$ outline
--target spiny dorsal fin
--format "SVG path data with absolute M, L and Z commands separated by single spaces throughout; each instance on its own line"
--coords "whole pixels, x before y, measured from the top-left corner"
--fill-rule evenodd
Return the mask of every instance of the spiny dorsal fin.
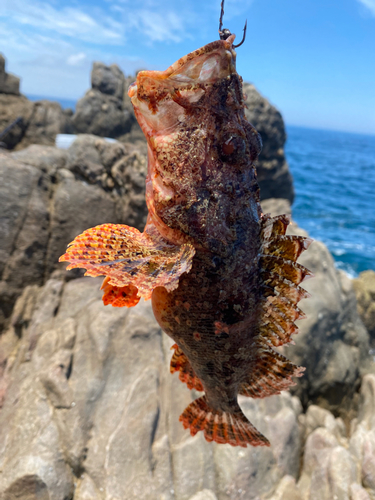
M 298 327 L 293 323 L 288 325 L 288 329 L 286 330 L 271 317 L 271 318 L 263 320 L 259 327 L 259 333 L 262 338 L 269 341 L 269 342 L 276 347 L 281 346 L 287 343 L 294 343 L 291 339 L 291 335 L 298 333 Z
M 296 304 L 301 300 L 305 298 L 309 298 L 311 295 L 306 290 L 290 281 L 282 277 L 276 273 L 270 272 L 263 274 L 263 280 L 262 284 L 263 288 L 263 295 L 266 297 L 270 295 L 281 295 L 285 297 L 295 304 Z
M 265 241 L 270 239 L 277 235 L 284 235 L 288 226 L 290 222 L 290 216 L 284 214 L 273 217 L 269 214 L 263 214 L 261 222 L 261 240 Z
M 269 274 L 270 272 L 275 273 L 297 285 L 309 277 L 313 277 L 313 274 L 303 266 L 290 260 L 287 260 L 280 257 L 275 257 L 271 255 L 260 256 L 261 271 L 260 272 L 265 275 Z
M 261 250 L 264 255 L 272 255 L 276 257 L 281 257 L 288 260 L 296 261 L 303 251 L 307 250 L 313 240 L 310 238 L 300 236 L 288 235 L 281 235 L 273 238 L 269 240 L 265 240 L 262 246 L 262 250 Z

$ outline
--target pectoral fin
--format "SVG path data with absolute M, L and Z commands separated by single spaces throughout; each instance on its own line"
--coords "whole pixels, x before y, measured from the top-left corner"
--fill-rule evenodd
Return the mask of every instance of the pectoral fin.
M 143 233 L 134 228 L 125 225 L 104 224 L 85 231 L 71 242 L 65 254 L 60 257 L 59 261 L 66 261 L 70 263 L 67 269 L 80 268 L 86 269 L 85 275 L 96 277 L 102 275 L 106 276 L 103 286 L 106 300 L 114 305 L 123 305 L 132 306 L 139 297 L 150 299 L 154 287 L 163 286 L 169 291 L 177 288 L 180 276 L 185 272 L 190 271 L 195 250 L 191 244 L 174 245 L 162 238 L 157 230 L 152 224 L 148 224 Z M 119 295 L 124 291 L 123 302 Z

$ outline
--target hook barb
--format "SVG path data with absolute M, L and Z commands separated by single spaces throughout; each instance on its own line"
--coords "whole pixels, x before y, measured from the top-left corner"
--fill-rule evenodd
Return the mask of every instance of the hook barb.
M 244 42 L 246 37 L 247 25 L 247 20 L 246 20 L 243 31 L 243 37 L 240 43 L 236 45 L 233 45 L 234 50 L 235 49 L 241 46 Z

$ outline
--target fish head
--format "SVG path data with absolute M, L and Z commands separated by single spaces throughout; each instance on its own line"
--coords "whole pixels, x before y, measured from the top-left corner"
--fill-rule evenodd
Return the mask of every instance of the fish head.
M 222 240 L 230 237 L 227 221 L 216 222 L 216 230 L 210 226 L 218 215 L 209 199 L 220 197 L 226 189 L 224 185 L 235 185 L 247 170 L 254 170 L 253 165 L 260 151 L 261 145 L 260 137 L 244 116 L 245 101 L 242 91 L 242 80 L 236 70 L 236 53 L 233 46 L 235 36 L 231 35 L 225 40 L 217 40 L 181 58 L 165 71 L 140 71 L 134 84 L 130 86 L 129 93 L 139 124 L 148 141 L 148 173 L 146 183 L 146 199 L 150 216 L 165 237 L 176 242 L 193 241 L 198 245 L 217 237 Z M 222 204 L 231 203 L 229 194 Z M 217 231 L 222 234 L 208 234 Z

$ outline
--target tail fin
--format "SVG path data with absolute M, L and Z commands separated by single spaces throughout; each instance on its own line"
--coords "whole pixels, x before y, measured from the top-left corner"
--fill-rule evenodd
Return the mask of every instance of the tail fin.
M 193 437 L 198 431 L 204 431 L 204 436 L 206 440 L 210 442 L 214 441 L 221 444 L 229 444 L 233 446 L 238 446 L 245 447 L 249 444 L 253 446 L 270 446 L 269 442 L 248 420 L 242 412 L 239 406 L 229 413 L 211 408 L 208 404 L 205 396 L 202 396 L 191 403 L 184 411 L 179 419 L 182 423 L 185 429 L 190 429 L 190 432 Z
M 184 383 L 186 383 L 189 389 L 195 389 L 198 391 L 204 391 L 204 389 L 200 379 L 196 375 L 188 359 L 181 349 L 180 349 L 176 343 L 170 349 L 176 349 L 172 356 L 170 364 L 170 372 L 173 373 L 179 370 L 179 379 Z

